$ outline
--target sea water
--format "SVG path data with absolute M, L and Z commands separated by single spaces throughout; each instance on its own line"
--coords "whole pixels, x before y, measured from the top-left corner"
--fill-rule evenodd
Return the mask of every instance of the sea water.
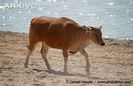
M 104 37 L 115 38 L 119 39 L 124 38 L 132 39 L 133 37 L 133 0 L 0 0 L 0 30 L 3 31 L 23 32 L 24 32 L 28 33 L 29 29 L 29 24 L 32 18 L 35 17 L 41 16 L 58 17 L 67 17 L 72 19 L 79 23 L 79 24 L 89 26 L 94 26 L 96 27 L 102 25 L 103 27 L 102 29 Z

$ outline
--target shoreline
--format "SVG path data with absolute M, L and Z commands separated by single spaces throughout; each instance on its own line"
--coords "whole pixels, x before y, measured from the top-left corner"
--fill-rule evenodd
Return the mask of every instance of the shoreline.
M 104 36 L 103 39 L 107 39 L 116 40 L 133 40 L 133 38 L 112 38 L 108 36 Z M 0 30 L 0 33 L 11 33 L 24 34 L 29 34 L 26 32 L 18 32 L 8 31 L 4 31 Z
M 85 60 L 83 56 L 79 53 L 72 55 L 70 54 L 68 58 L 68 71 L 70 74 L 66 75 L 63 71 L 64 59 L 63 61 L 62 51 L 57 49 L 50 49 L 48 53 L 48 60 L 51 66 L 54 71 L 50 72 L 49 73 L 44 62 L 40 54 L 41 44 L 38 44 L 31 57 L 30 58 L 29 62 L 29 66 L 28 68 L 24 68 L 24 63 L 27 52 L 27 48 L 26 45 L 28 45 L 28 33 L 22 33 L 7 31 L 0 31 L 0 86 L 50 86 L 54 85 L 61 86 L 75 86 L 75 84 L 67 83 L 66 80 L 89 81 L 87 80 L 96 81 L 110 81 L 114 80 L 119 81 L 125 80 L 130 81 L 133 79 L 133 40 L 119 40 L 107 38 L 104 39 L 106 44 L 105 46 L 101 47 L 102 46 L 93 45 L 89 45 L 86 49 L 89 56 L 90 64 L 90 76 L 86 76 L 85 65 Z M 108 84 L 104 83 L 100 83 L 101 86 L 108 86 Z M 111 84 L 110 82 L 111 86 L 120 86 L 118 85 L 122 83 L 115 84 Z M 80 86 L 84 83 L 80 83 L 76 86 Z M 96 84 L 90 83 L 94 86 L 99 86 Z M 130 83 L 125 83 L 129 85 L 133 83 L 133 82 Z M 121 84 L 124 85 L 126 84 Z

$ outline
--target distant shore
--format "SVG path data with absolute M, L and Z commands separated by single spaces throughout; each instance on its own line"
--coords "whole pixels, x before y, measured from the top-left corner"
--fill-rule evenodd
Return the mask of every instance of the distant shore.
M 51 66 L 54 71 L 52 72 L 48 72 L 45 64 L 40 54 L 40 52 L 41 44 L 37 45 L 37 49 L 33 52 L 32 56 L 30 57 L 29 68 L 24 68 L 24 66 L 23 66 L 27 52 L 27 48 L 26 45 L 28 45 L 28 34 L 26 33 L 10 32 L 0 31 L 0 86 L 53 86 L 54 84 L 57 86 L 67 86 L 71 85 L 74 86 L 74 84 L 70 84 L 66 82 L 66 78 L 68 80 L 79 80 L 83 81 L 92 80 L 127 80 L 129 81 L 133 79 L 133 40 L 121 40 L 106 38 L 104 40 L 106 44 L 104 47 L 99 46 L 95 45 L 89 45 L 86 49 L 89 56 L 90 64 L 91 64 L 90 71 L 90 76 L 87 76 L 85 70 L 85 58 L 79 53 L 78 53 L 74 55 L 69 55 L 68 68 L 68 70 L 71 75 L 65 75 L 62 70 L 63 70 L 64 60 L 63 61 L 62 51 L 60 50 L 50 49 L 48 55 L 48 60 L 51 65 Z M 108 86 L 104 83 L 102 83 L 101 86 Z M 79 86 L 81 86 L 82 83 L 79 83 Z M 95 86 L 95 84 L 92 85 Z

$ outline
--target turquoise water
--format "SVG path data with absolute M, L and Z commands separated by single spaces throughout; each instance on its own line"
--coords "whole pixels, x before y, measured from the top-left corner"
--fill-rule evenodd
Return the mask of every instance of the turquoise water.
M 28 32 L 29 28 L 28 30 L 30 20 L 34 17 L 40 16 L 44 16 L 61 17 L 63 16 L 71 18 L 76 21 L 82 25 L 91 26 L 98 26 L 102 25 L 103 27 L 102 32 L 103 30 L 103 35 L 104 37 L 115 38 L 125 38 L 132 39 L 133 37 L 133 0 L 30 0 L 1 0 L 0 3 L 0 30 L 4 31 L 23 32 Z M 15 4 L 19 6 L 14 6 L 11 4 Z

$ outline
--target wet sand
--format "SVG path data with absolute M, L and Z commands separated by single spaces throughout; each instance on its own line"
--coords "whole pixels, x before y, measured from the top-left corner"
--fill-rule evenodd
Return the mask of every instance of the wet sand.
M 36 50 L 35 50 L 30 58 L 29 66 L 28 68 L 24 68 L 24 63 L 27 51 L 28 39 L 28 34 L 24 33 L 4 32 L 1 31 L 0 34 L 0 86 L 133 86 L 133 40 L 119 40 L 106 38 L 105 40 L 106 46 L 102 47 L 103 46 L 94 45 L 90 45 L 86 48 L 87 52 L 89 55 L 90 65 L 91 63 L 90 70 L 90 75 L 86 75 L 85 66 L 85 58 L 79 53 L 73 55 L 69 55 L 68 65 L 68 69 L 69 73 L 65 74 L 63 71 L 64 59 L 63 61 L 62 51 L 57 49 L 50 49 L 48 55 L 48 60 L 53 70 L 54 71 L 48 71 L 40 53 L 41 46 L 40 42 L 37 46 Z M 100 81 L 104 81 L 104 83 L 100 83 Z M 110 81 L 118 81 L 116 82 L 112 82 Z

